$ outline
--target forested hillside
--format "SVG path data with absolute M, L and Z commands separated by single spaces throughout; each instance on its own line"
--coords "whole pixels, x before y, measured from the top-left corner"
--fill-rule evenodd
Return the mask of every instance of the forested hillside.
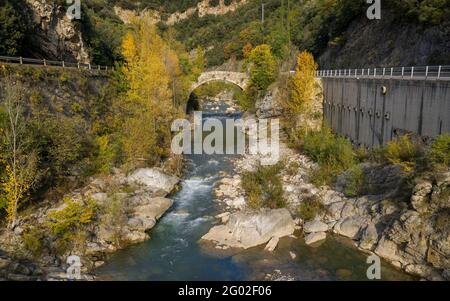
M 361 44 L 371 45 L 375 43 L 388 43 L 384 41 L 374 41 L 380 37 L 371 34 L 355 37 L 346 31 L 350 28 L 367 27 L 376 29 L 381 36 L 392 32 L 394 39 L 398 32 L 397 28 L 409 28 L 410 34 L 408 39 L 397 43 L 389 41 L 391 50 L 400 49 L 409 57 L 409 52 L 417 51 L 412 47 L 417 44 L 431 34 L 440 36 L 438 46 L 422 56 L 416 63 L 427 63 L 438 54 L 443 60 L 448 60 L 446 43 L 450 40 L 448 21 L 450 14 L 450 1 L 446 0 L 438 1 L 383 1 L 383 15 L 381 21 L 370 21 L 365 17 L 368 6 L 365 1 L 351 1 L 329 0 L 304 1 L 271 0 L 265 1 L 265 23 L 261 25 L 261 12 L 260 1 L 251 1 L 238 11 L 224 16 L 209 16 L 202 18 L 194 18 L 175 25 L 177 32 L 177 37 L 189 47 L 194 48 L 200 45 L 207 49 L 207 56 L 209 65 L 217 65 L 234 56 L 240 60 L 243 56 L 242 49 L 246 44 L 257 45 L 263 42 L 270 44 L 277 56 L 282 59 L 287 55 L 289 46 L 312 52 L 317 58 L 330 48 L 336 48 L 355 39 L 362 40 Z M 373 59 L 370 63 L 376 65 L 380 63 L 401 63 L 395 61 L 389 62 L 389 56 L 387 60 Z M 373 47 L 370 50 L 375 58 L 379 55 Z M 358 67 L 351 62 L 345 62 L 347 67 Z M 354 57 L 354 53 L 345 53 L 349 57 Z
M 199 17 L 198 13 L 172 26 L 160 25 L 160 30 L 165 33 L 170 29 L 177 39 L 182 42 L 191 50 L 200 46 L 205 49 L 209 67 L 219 65 L 231 58 L 242 59 L 244 47 L 255 46 L 264 43 L 271 45 L 276 56 L 280 59 L 286 59 L 290 49 L 308 50 L 318 58 L 326 54 L 319 62 L 325 67 L 359 67 L 363 61 L 354 61 L 349 58 L 361 58 L 361 45 L 371 45 L 364 48 L 367 65 L 448 63 L 449 35 L 450 0 L 418 0 L 382 1 L 382 20 L 371 21 L 366 18 L 367 2 L 362 0 L 351 1 L 345 0 L 315 0 L 303 1 L 281 0 L 265 0 L 265 22 L 261 24 L 261 0 L 250 0 L 236 11 L 217 16 L 209 15 Z M 113 10 L 116 6 L 137 12 L 152 10 L 157 11 L 163 21 L 171 13 L 184 11 L 195 6 L 201 1 L 195 0 L 163 1 L 159 0 L 84 0 L 82 4 L 82 19 L 76 21 L 76 26 L 82 33 L 90 59 L 95 63 L 111 65 L 118 61 L 122 61 L 120 42 L 127 28 Z M 46 56 L 45 50 L 39 50 L 39 36 L 35 35 L 37 25 L 32 23 L 26 0 L 13 1 L 9 0 L 0 0 L 0 55 Z M 212 7 L 219 5 L 220 0 L 211 0 L 208 5 Z M 338 60 L 331 65 L 327 58 L 336 55 Z M 398 49 L 402 51 L 403 59 L 394 54 Z M 407 28 L 407 35 L 399 36 L 399 31 L 404 32 Z M 224 5 L 229 5 L 233 1 L 227 0 Z M 382 47 L 373 49 L 374 44 Z

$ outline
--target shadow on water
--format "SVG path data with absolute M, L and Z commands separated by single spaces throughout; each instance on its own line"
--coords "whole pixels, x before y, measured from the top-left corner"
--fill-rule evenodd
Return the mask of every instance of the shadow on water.
M 129 247 L 114 254 L 107 263 L 96 271 L 99 280 L 251 280 L 264 280 L 267 274 L 273 274 L 276 269 L 296 280 L 366 280 L 366 255 L 358 251 L 346 241 L 335 237 L 328 238 L 325 243 L 315 248 L 306 246 L 302 239 L 283 238 L 274 253 L 265 252 L 263 246 L 240 252 L 233 256 L 220 256 L 206 253 L 199 243 L 199 239 L 216 223 L 214 216 L 219 213 L 217 205 L 214 201 L 213 188 L 219 179 L 219 171 L 232 172 L 232 155 L 188 155 L 187 160 L 187 173 L 181 189 L 171 197 L 174 201 L 174 205 L 149 233 L 151 239 L 138 245 Z M 408 280 L 412 278 L 384 264 L 382 274 L 384 280 Z M 224 112 L 225 105 L 205 104 L 203 109 L 206 113 L 204 119 L 214 116 L 225 117 Z M 291 253 L 297 255 L 294 260 Z

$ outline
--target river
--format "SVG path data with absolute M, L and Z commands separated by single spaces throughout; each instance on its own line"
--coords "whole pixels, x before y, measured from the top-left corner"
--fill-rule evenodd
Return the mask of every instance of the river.
M 367 255 L 356 249 L 349 240 L 330 235 L 321 246 L 311 247 L 305 245 L 303 239 L 285 238 L 281 239 L 277 249 L 272 253 L 264 251 L 264 245 L 234 254 L 225 255 L 211 252 L 211 248 L 206 248 L 198 241 L 209 229 L 217 223 L 214 216 L 221 213 L 213 193 L 215 184 L 221 179 L 220 172 L 233 173 L 232 160 L 237 157 L 221 155 L 187 155 L 186 159 L 187 163 L 187 171 L 180 190 L 170 197 L 174 200 L 174 205 L 150 232 L 151 239 L 136 246 L 132 246 L 113 254 L 106 264 L 95 271 L 98 280 L 176 281 L 205 280 L 272 280 L 276 279 L 287 280 L 367 280 L 366 271 L 369 265 L 366 263 Z M 382 267 L 382 280 L 412 280 L 411 277 L 383 262 Z M 211 117 L 226 119 L 225 114 L 217 114 L 217 103 L 203 105 L 204 119 Z M 221 103 L 219 112 L 224 112 L 226 105 Z

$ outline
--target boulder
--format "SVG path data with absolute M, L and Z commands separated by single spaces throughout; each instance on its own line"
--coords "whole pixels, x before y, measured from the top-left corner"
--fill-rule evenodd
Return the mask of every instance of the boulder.
M 366 226 L 367 222 L 366 218 L 358 216 L 354 216 L 356 217 L 349 217 L 345 219 L 338 222 L 334 227 L 334 232 L 340 235 L 353 239 L 358 239 L 361 229 L 361 228 Z
M 278 89 L 274 89 L 274 91 L 270 91 L 262 98 L 257 99 L 256 103 L 255 104 L 256 112 L 256 116 L 261 119 L 273 118 L 281 115 L 281 107 L 278 100 L 280 96 L 279 93 Z
M 295 227 L 295 223 L 287 209 L 277 209 L 275 210 L 263 209 L 259 211 L 238 212 L 231 215 L 227 224 L 213 227 L 207 234 L 202 237 L 202 240 L 211 241 L 215 242 L 220 245 L 223 245 L 234 248 L 242 248 L 246 249 L 266 243 L 274 237 L 280 238 L 293 234 Z
M 326 239 L 326 233 L 324 232 L 314 232 L 316 233 L 311 233 L 306 236 L 305 239 L 305 243 L 308 245 L 310 245 Z
M 424 213 L 428 210 L 428 207 L 430 203 L 430 196 L 432 192 L 433 186 L 431 182 L 426 180 L 421 180 L 416 183 L 416 184 L 413 190 L 413 194 L 411 197 L 411 203 L 413 207 L 417 212 Z
M 148 199 L 144 205 L 133 207 L 130 216 L 130 220 L 128 221 L 128 225 L 138 229 L 137 230 L 146 231 L 150 229 L 154 226 L 156 222 L 173 204 L 172 200 L 165 198 L 160 197 Z
M 161 190 L 165 191 L 167 194 L 171 192 L 179 182 L 179 178 L 172 176 L 170 176 L 155 168 L 143 168 L 137 170 L 130 175 L 127 179 L 128 183 L 137 184 L 143 185 L 150 189 L 154 191 Z
M 122 239 L 126 242 L 129 243 L 133 244 L 146 241 L 148 238 L 149 240 L 149 236 L 147 233 L 138 231 L 125 231 L 125 232 Z
M 312 220 L 314 221 L 306 222 L 303 227 L 305 233 L 325 232 L 328 231 L 328 225 L 318 220 Z
M 327 207 L 328 211 L 327 217 L 329 221 L 336 221 L 340 219 L 341 219 L 341 214 L 343 209 L 346 204 L 346 202 L 344 201 L 339 201 L 341 202 L 336 202 L 331 204 Z
M 377 246 L 374 252 L 381 257 L 382 257 L 392 262 L 399 262 L 402 260 L 398 254 L 398 246 L 394 242 L 390 240 L 385 237 L 382 237 Z
M 220 221 L 224 224 L 228 222 L 230 216 L 230 212 L 224 212 L 224 213 L 217 215 L 216 218 L 222 220 Z
M 367 225 L 367 226 L 363 231 L 359 244 L 359 248 L 367 250 L 372 250 L 376 244 L 379 236 L 375 226 L 373 223 L 371 223 Z
M 94 200 L 98 205 L 102 205 L 106 203 L 108 199 L 108 197 L 107 193 L 103 193 L 99 192 L 100 193 L 95 193 L 90 196 L 92 200 Z

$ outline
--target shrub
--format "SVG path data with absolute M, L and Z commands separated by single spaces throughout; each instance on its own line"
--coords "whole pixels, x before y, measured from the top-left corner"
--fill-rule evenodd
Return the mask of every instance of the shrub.
M 282 168 L 280 164 L 272 166 L 259 166 L 255 172 L 249 172 L 244 174 L 242 178 L 242 186 L 247 195 L 249 207 L 256 209 L 265 207 L 273 209 L 282 208 L 286 206 L 286 202 L 283 196 L 283 189 L 281 180 L 278 174 Z
M 300 205 L 298 209 L 298 216 L 305 221 L 309 221 L 314 219 L 317 215 L 324 213 L 326 210 L 325 206 L 323 204 L 319 198 L 315 196 L 312 196 L 312 197 L 305 199 Z
M 355 166 L 349 169 L 347 178 L 345 183 L 344 192 L 347 196 L 354 197 L 363 194 L 364 190 L 365 179 L 364 175 L 363 170 L 360 165 L 355 165 Z
M 330 127 L 324 126 L 318 131 L 312 131 L 306 134 L 303 145 L 304 152 L 313 160 L 319 164 L 319 170 L 315 170 L 311 174 L 312 181 L 317 185 L 329 184 L 335 179 L 337 175 L 353 166 L 355 163 L 355 156 L 350 142 L 343 138 L 337 137 L 332 133 Z
M 241 109 L 245 111 L 254 109 L 257 95 L 257 91 L 251 87 L 250 87 L 245 91 L 238 91 L 235 95 L 236 100 Z
M 111 141 L 110 136 L 100 136 L 95 138 L 95 144 L 97 148 L 97 152 L 95 160 L 95 167 L 98 172 L 102 174 L 108 174 L 116 162 L 120 160 L 119 155 L 121 152 L 120 144 L 119 146 L 118 142 Z
M 405 172 L 412 172 L 416 166 L 421 154 L 421 150 L 418 144 L 413 142 L 410 135 L 403 135 L 397 139 L 390 141 L 384 149 L 384 155 L 387 161 L 392 164 L 401 166 Z
M 120 245 L 120 234 L 124 225 L 125 225 L 125 221 L 124 217 L 126 216 L 125 207 L 125 203 L 123 199 L 116 194 L 114 194 L 108 201 L 104 209 L 104 220 L 101 221 L 109 227 L 113 229 L 111 236 L 108 238 L 112 241 Z
M 43 253 L 42 252 L 45 245 L 44 246 L 45 236 L 45 232 L 41 229 L 37 227 L 31 226 L 24 231 L 22 239 L 23 239 L 25 249 L 33 254 L 33 256 L 38 256 Z
M 67 198 L 64 199 L 65 207 L 61 210 L 50 212 L 48 215 L 48 219 L 45 224 L 49 229 L 51 233 L 56 239 L 55 245 L 57 254 L 62 254 L 68 250 L 69 248 L 77 245 L 81 245 L 85 237 L 84 227 L 95 220 L 97 207 L 95 201 L 89 199 L 84 202 L 77 202 Z
M 309 172 L 309 176 L 311 183 L 318 187 L 332 184 L 340 173 L 338 168 L 332 165 L 328 164 L 323 164 L 325 165 L 319 165 L 318 169 L 314 169 Z
M 294 120 L 291 118 L 282 121 L 283 123 L 283 127 L 285 130 L 288 137 L 288 146 L 291 148 L 298 149 L 302 149 L 303 145 L 304 139 L 308 131 L 308 129 L 304 127 L 298 127 L 294 125 Z
M 436 138 L 432 145 L 431 146 L 428 153 L 430 159 L 432 163 L 439 165 L 444 165 L 442 166 L 450 167 L 450 134 L 446 133 L 445 133 Z

